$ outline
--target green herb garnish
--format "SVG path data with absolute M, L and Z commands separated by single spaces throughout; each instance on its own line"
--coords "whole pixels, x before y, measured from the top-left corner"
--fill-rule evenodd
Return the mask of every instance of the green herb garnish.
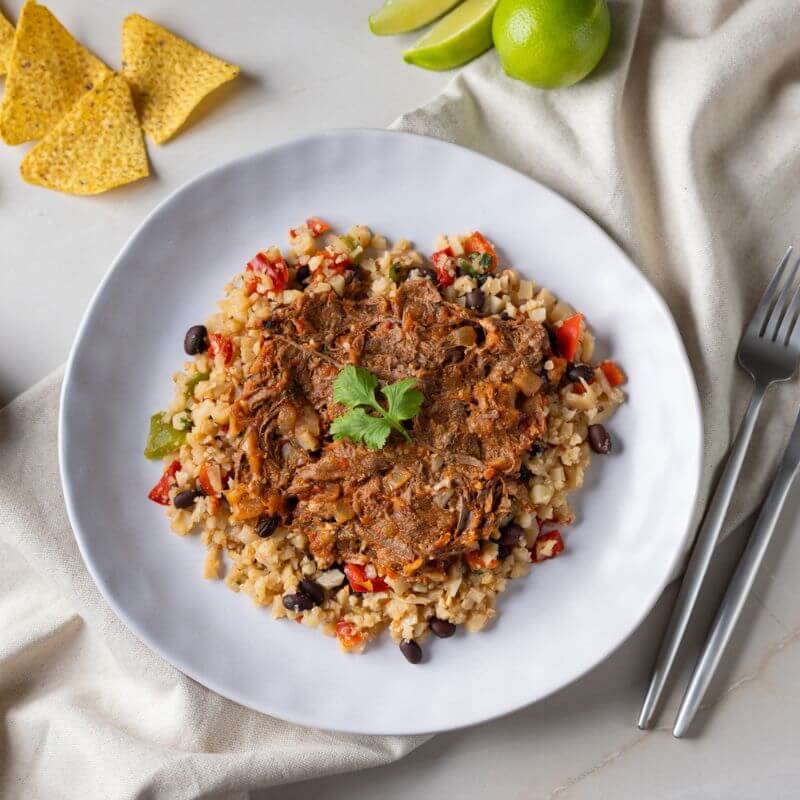
M 492 256 L 488 253 L 482 253 L 479 260 L 480 265 L 483 269 L 487 269 L 491 268 L 492 264 Z
M 459 258 L 457 261 L 457 265 L 462 273 L 466 274 L 474 278 L 480 274 L 479 270 L 466 258 Z
M 348 365 L 342 369 L 333 384 L 333 400 L 351 409 L 333 421 L 330 430 L 335 440 L 348 439 L 357 443 L 362 443 L 370 450 L 383 449 L 392 430 L 398 432 L 408 440 L 410 436 L 400 422 L 415 417 L 425 397 L 416 387 L 419 381 L 415 378 L 405 379 L 378 389 L 386 401 L 385 409 L 375 395 L 379 384 L 378 378 L 365 368 Z M 366 409 L 376 412 L 371 415 Z

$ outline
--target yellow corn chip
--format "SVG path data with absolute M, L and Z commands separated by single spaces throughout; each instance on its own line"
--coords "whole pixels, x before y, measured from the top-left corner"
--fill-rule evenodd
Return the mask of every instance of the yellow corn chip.
M 149 172 L 144 140 L 127 83 L 121 76 L 111 73 L 85 95 L 61 119 L 45 138 L 31 149 L 23 158 L 20 169 L 23 178 L 28 182 L 67 193 L 80 195 L 95 194 L 147 176 Z
M 7 70 L 7 64 L 10 58 L 13 40 L 15 31 L 13 25 L 0 13 L 0 75 L 4 75 Z
M 8 66 L 8 72 L 0 115 L 0 135 L 7 144 L 16 144 L 43 137 L 61 117 L 85 93 L 111 72 L 104 64 L 75 40 L 46 7 L 37 5 L 33 0 L 27 0 L 21 11 Z
M 199 102 L 210 92 L 239 74 L 239 68 L 208 54 L 140 15 L 134 13 L 125 19 L 123 25 L 123 74 L 131 86 L 144 129 L 156 143 L 164 143 L 173 136 Z

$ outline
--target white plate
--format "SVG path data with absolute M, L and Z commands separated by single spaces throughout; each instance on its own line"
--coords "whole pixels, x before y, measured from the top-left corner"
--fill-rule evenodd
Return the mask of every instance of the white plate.
M 611 239 L 589 218 L 551 190 L 476 153 L 432 139 L 385 131 L 343 130 L 294 141 L 233 162 L 198 178 L 165 200 L 136 231 L 101 284 L 82 323 L 66 370 L 60 418 L 60 466 L 69 516 L 88 569 L 116 613 L 142 640 L 188 675 L 212 689 L 251 708 L 307 725 L 353 732 L 406 734 L 444 730 L 475 723 L 531 704 L 576 679 L 616 649 L 652 608 L 686 546 L 700 468 L 701 424 L 695 384 L 678 331 L 663 301 Z M 565 556 L 534 568 L 528 578 L 512 582 L 500 599 L 498 621 L 483 633 L 426 641 L 427 662 L 410 666 L 386 636 L 362 656 L 340 654 L 337 641 L 305 627 L 271 619 L 269 611 L 201 576 L 204 553 L 197 538 L 172 535 L 161 508 L 145 499 L 161 468 L 141 456 L 150 414 L 172 398 L 171 374 L 186 360 L 181 347 L 185 330 L 211 313 L 226 281 L 259 249 L 274 242 L 285 246 L 287 229 L 313 214 L 343 229 L 358 221 L 392 238 L 407 237 L 429 253 L 437 233 L 480 229 L 499 246 L 501 257 L 584 312 L 598 337 L 601 354 L 615 357 L 629 374 L 629 401 L 610 422 L 616 453 L 595 458 L 586 488 L 575 498 L 579 521 L 569 531 Z

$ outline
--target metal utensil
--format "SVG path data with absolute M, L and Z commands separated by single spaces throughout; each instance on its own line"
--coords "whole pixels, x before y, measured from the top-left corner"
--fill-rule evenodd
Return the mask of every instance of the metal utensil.
M 673 735 L 679 738 L 685 734 L 697 712 L 731 638 L 764 557 L 789 490 L 800 466 L 800 417 L 799 413 L 781 462 L 747 545 L 723 599 L 703 650 L 698 660 L 678 713 L 673 730 Z
M 786 273 L 792 250 L 790 246 L 764 293 L 754 314 L 741 339 L 738 351 L 738 363 L 753 377 L 754 387 L 750 401 L 696 540 L 660 650 L 638 720 L 639 728 L 646 729 L 652 727 L 664 691 L 673 669 L 721 530 L 766 391 L 772 383 L 787 380 L 794 374 L 800 355 L 800 325 L 795 325 L 800 297 L 800 289 L 793 289 L 800 264 L 799 258 L 786 277 Z

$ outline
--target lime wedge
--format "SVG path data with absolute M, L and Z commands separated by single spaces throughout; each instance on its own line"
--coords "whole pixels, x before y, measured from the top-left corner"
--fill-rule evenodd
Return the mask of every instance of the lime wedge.
M 431 70 L 445 70 L 464 64 L 492 47 L 492 19 L 498 0 L 466 0 L 445 17 L 403 54 L 405 61 Z
M 378 35 L 393 35 L 415 30 L 432 22 L 455 6 L 461 0 L 387 0 L 384 6 L 369 18 L 369 23 L 372 33 Z

